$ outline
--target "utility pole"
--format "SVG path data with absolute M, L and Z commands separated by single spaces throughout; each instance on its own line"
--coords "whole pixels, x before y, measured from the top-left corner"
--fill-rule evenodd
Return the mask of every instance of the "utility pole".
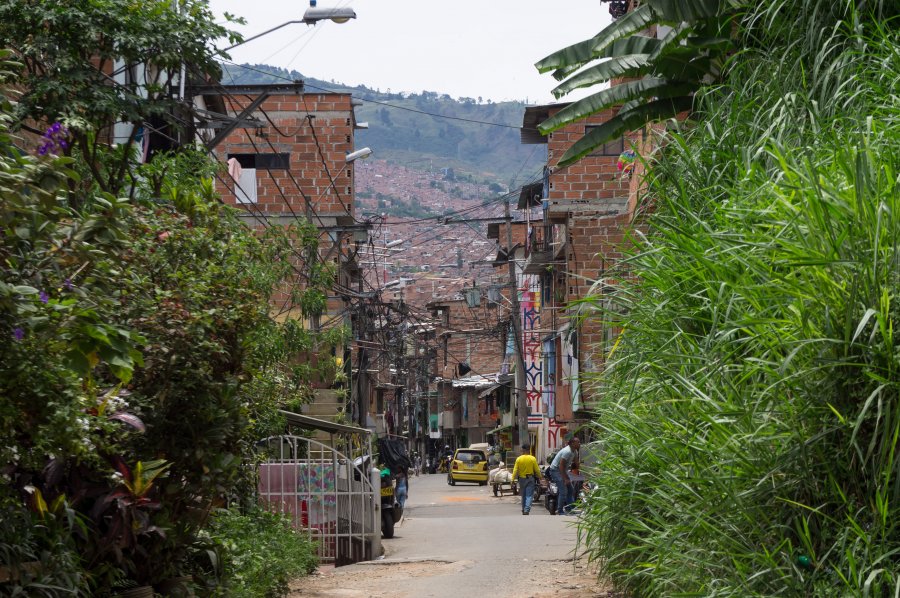
M 363 428 L 367 428 L 367 414 L 369 393 L 368 376 L 369 360 L 368 349 L 365 343 L 368 339 L 368 327 L 367 306 L 363 301 L 358 308 L 356 324 L 358 328 L 358 339 L 364 341 L 363 343 L 358 343 L 359 349 L 357 361 L 357 369 L 358 367 L 356 390 L 356 422 L 359 427 Z
M 527 422 L 527 406 L 525 368 L 523 352 L 523 337 L 521 327 L 521 311 L 518 299 L 518 290 L 512 238 L 512 220 L 510 212 L 510 199 L 507 194 L 504 206 L 504 214 L 507 231 L 507 255 L 512 308 L 512 315 L 511 319 L 513 331 L 516 362 L 515 386 L 518 430 L 519 436 L 519 444 L 529 440 Z
M 526 380 L 523 347 L 523 337 L 521 327 L 521 311 L 518 299 L 518 289 L 512 243 L 512 230 L 511 226 L 513 222 L 510 211 L 510 197 L 507 193 L 504 209 L 504 215 L 502 219 L 497 217 L 462 219 L 445 218 L 440 221 L 445 225 L 460 223 L 481 222 L 496 222 L 505 221 L 507 229 L 507 248 L 509 275 L 509 285 L 511 294 L 512 312 L 511 322 L 513 330 L 516 365 L 515 387 L 518 431 L 520 440 L 520 444 L 528 439 Z M 446 266 L 452 267 L 452 263 Z

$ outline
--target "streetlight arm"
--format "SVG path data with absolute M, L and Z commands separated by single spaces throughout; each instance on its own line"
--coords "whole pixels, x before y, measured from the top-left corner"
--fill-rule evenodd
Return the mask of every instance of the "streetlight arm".
M 303 23 L 303 20 L 292 20 L 281 24 L 275 27 L 260 33 L 228 47 L 221 50 L 223 52 L 227 51 L 244 44 L 282 28 L 292 24 Z
M 349 8 L 319 8 L 312 6 L 306 10 L 301 20 L 290 20 L 275 27 L 246 39 L 238 43 L 225 48 L 219 51 L 224 52 L 254 40 L 291 24 L 304 23 L 308 25 L 314 25 L 318 22 L 324 20 L 330 20 L 337 23 L 344 23 L 351 19 L 356 19 L 356 12 Z

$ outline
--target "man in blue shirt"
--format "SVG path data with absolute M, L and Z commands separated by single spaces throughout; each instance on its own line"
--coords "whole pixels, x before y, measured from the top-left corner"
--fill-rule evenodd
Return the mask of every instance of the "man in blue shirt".
M 574 436 L 568 440 L 568 445 L 558 452 L 554 458 L 548 471 L 549 477 L 556 485 L 558 490 L 557 501 L 557 515 L 569 514 L 567 507 L 574 502 L 574 489 L 568 475 L 574 464 L 578 463 L 578 458 L 580 446 L 580 440 Z

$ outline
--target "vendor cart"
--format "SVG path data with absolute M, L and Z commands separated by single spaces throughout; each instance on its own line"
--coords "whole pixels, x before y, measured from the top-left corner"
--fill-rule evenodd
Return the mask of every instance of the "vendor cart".
M 505 494 L 510 494 L 516 496 L 518 495 L 518 487 L 516 482 L 497 482 L 492 484 L 493 492 L 494 496 L 502 496 Z
M 500 466 L 494 469 L 489 472 L 489 484 L 492 487 L 494 496 L 502 496 L 505 494 L 518 495 L 518 487 L 516 481 L 512 479 L 511 472 L 507 469 L 505 464 L 500 464 Z

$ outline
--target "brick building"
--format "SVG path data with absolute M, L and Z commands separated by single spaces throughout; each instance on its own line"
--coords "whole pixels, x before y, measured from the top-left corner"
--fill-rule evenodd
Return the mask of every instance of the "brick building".
M 349 93 L 305 93 L 302 83 L 282 85 L 225 86 L 219 88 L 226 113 L 235 120 L 207 144 L 228 167 L 228 174 L 218 179 L 217 188 L 224 202 L 245 209 L 247 224 L 256 228 L 290 224 L 305 219 L 318 228 L 319 242 L 318 255 L 311 258 L 335 267 L 337 281 L 329 296 L 325 313 L 303 323 L 311 329 L 344 324 L 352 327 L 348 306 L 360 288 L 360 273 L 355 257 L 355 243 L 366 240 L 368 227 L 354 218 L 354 163 L 346 157 L 355 150 L 354 135 L 357 125 L 354 110 L 356 103 Z M 362 385 L 365 396 L 353 396 L 354 421 L 367 422 L 367 406 L 375 399 L 374 386 L 359 384 L 359 371 L 348 366 L 359 362 L 359 353 L 348 348 L 335 356 L 350 376 L 355 394 Z M 277 318 L 299 317 L 292 305 L 291 294 L 306 285 L 302 267 L 272 301 Z M 346 406 L 324 380 L 313 405 L 308 406 L 308 414 L 320 417 L 333 417 Z
M 482 297 L 480 289 L 473 288 L 466 298 L 435 301 L 427 305 L 435 326 L 435 341 L 437 346 L 433 375 L 435 395 L 429 402 L 429 419 L 436 420 L 440 436 L 433 445 L 448 444 L 454 448 L 487 441 L 487 435 L 497 427 L 502 411 L 509 411 L 508 388 L 500 374 L 504 353 L 507 310 L 502 309 L 500 298 Z
M 575 302 L 591 294 L 611 292 L 633 221 L 634 210 L 632 168 L 626 153 L 638 139 L 628 136 L 609 142 L 573 165 L 558 168 L 557 163 L 567 149 L 592 129 L 614 116 L 615 110 L 607 110 L 543 136 L 537 130 L 537 125 L 563 109 L 567 103 L 528 107 L 524 113 L 521 135 L 523 143 L 543 143 L 548 145 L 548 161 L 542 180 L 523 188 L 518 205 L 525 221 L 526 232 L 523 244 L 514 241 L 524 351 L 526 396 L 529 410 L 528 428 L 540 459 L 564 445 L 565 434 L 575 430 L 585 418 L 592 401 L 600 399 L 581 383 L 584 375 L 601 371 L 604 364 L 604 350 L 616 331 L 605 326 L 601 318 L 593 317 L 578 322 L 573 319 Z M 506 240 L 502 235 L 498 240 L 504 245 Z

